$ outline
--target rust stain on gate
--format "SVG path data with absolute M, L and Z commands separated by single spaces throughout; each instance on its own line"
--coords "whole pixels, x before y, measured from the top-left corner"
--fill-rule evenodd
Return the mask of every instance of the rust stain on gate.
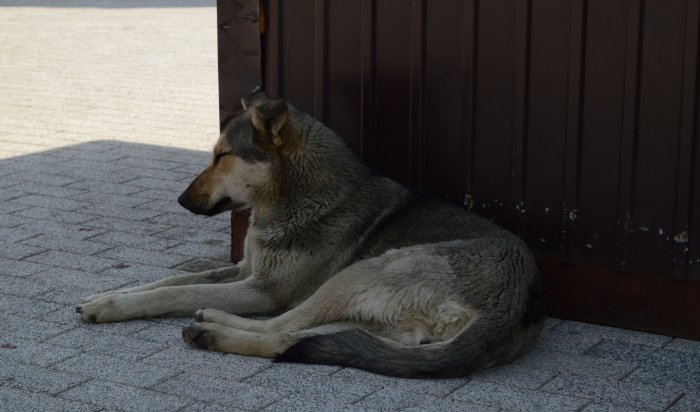
M 462 204 L 520 234 L 542 260 L 597 266 L 624 272 L 653 274 L 669 279 L 684 280 L 694 288 L 700 278 L 699 216 L 700 182 L 698 131 L 698 28 L 700 21 L 700 0 L 630 1 L 582 0 L 294 0 L 266 0 L 267 28 L 262 37 L 262 83 L 271 96 L 284 98 L 328 124 L 367 162 L 400 182 L 423 188 Z M 222 93 L 222 120 L 236 108 L 227 106 L 239 96 L 223 88 Z M 219 0 L 220 16 L 223 4 L 244 3 Z M 222 71 L 221 77 L 232 81 L 232 76 Z

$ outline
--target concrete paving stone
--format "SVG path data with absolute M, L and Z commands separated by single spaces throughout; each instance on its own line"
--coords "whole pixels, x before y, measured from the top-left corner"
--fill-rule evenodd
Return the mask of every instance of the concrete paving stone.
M 411 379 L 395 378 L 366 372 L 351 368 L 345 368 L 331 376 L 333 380 L 345 383 L 351 385 L 361 382 L 377 387 L 388 388 L 397 388 L 414 392 L 438 397 L 442 397 L 450 393 L 467 382 L 467 379 Z
M 0 275 L 5 275 L 24 278 L 51 268 L 50 266 L 19 260 L 0 258 Z M 2 246 L 0 245 L 0 250 Z
M 175 192 L 181 192 L 188 187 L 181 182 L 169 180 L 152 178 L 144 177 L 140 177 L 127 182 L 125 183 L 130 186 L 139 187 L 149 189 L 154 189 L 169 190 Z
M 131 262 L 162 267 L 173 267 L 189 261 L 192 257 L 161 252 L 157 252 L 123 246 L 119 246 L 97 254 L 97 256 L 105 257 L 120 261 Z
M 106 205 L 124 206 L 129 207 L 135 207 L 149 202 L 149 199 L 125 195 L 120 195 L 95 192 L 87 192 L 87 193 L 71 197 L 75 200 L 87 202 L 98 207 Z
M 25 297 L 31 297 L 40 295 L 54 289 L 54 286 L 50 285 L 45 282 L 39 280 L 28 278 L 20 278 L 4 275 L 0 275 L 0 290 L 4 294 Z
M 550 350 L 544 350 L 536 349 L 515 361 L 515 363 L 528 368 L 533 368 L 556 371 L 557 372 L 568 372 L 579 375 L 606 378 L 620 379 L 628 374 L 638 366 L 635 362 L 628 362 L 605 359 L 592 356 L 571 354 Z
M 665 412 L 700 412 L 700 391 L 696 392 L 689 392 L 685 394 L 670 406 Z
M 675 338 L 667 344 L 664 348 L 666 349 L 684 352 L 700 354 L 700 341 L 691 340 L 679 338 Z
M 88 160 L 92 162 L 103 163 L 110 163 L 124 157 L 124 155 L 120 153 L 111 150 L 98 152 L 94 151 L 76 150 L 71 150 L 71 159 L 83 159 Z
M 549 381 L 557 375 L 557 372 L 533 368 L 528 368 L 515 364 L 507 364 L 478 371 L 472 374 L 470 378 L 491 382 L 504 384 L 510 386 L 534 390 L 540 387 L 545 383 Z
M 172 161 L 167 159 L 162 159 L 135 157 L 131 155 L 122 158 L 116 161 L 115 164 L 128 167 L 133 170 L 136 168 L 142 172 L 144 176 L 155 177 L 159 176 L 151 176 L 150 173 L 154 171 L 166 171 L 175 169 L 184 166 L 185 163 Z M 173 173 L 183 174 L 187 174 L 185 173 L 177 171 Z M 161 155 L 155 155 L 158 157 L 165 157 Z
M 675 351 L 666 349 L 605 340 L 587 352 L 589 355 L 607 359 L 619 360 L 638 363 L 642 365 L 628 376 L 625 381 L 661 386 L 671 385 L 700 390 L 700 354 Z
M 133 334 L 148 326 L 147 320 L 132 320 L 121 322 L 104 323 L 96 324 L 84 322 L 75 311 L 76 301 L 56 311 L 52 312 L 37 319 L 68 326 L 67 330 L 78 329 L 82 329 L 90 331 L 121 336 L 128 336 Z M 163 343 L 163 346 L 168 346 L 167 343 Z
M 149 202 L 139 206 L 139 208 L 160 211 L 162 214 L 149 220 L 155 223 L 170 224 L 174 226 L 183 225 L 183 223 L 191 223 L 184 226 L 194 226 L 194 224 L 189 222 L 199 220 L 206 221 L 203 217 L 195 215 L 181 206 L 177 201 L 177 198 L 181 192 L 177 192 L 171 194 L 168 198 L 162 199 L 150 199 Z
M 176 269 L 189 272 L 200 272 L 220 268 L 234 265 L 229 261 L 216 260 L 203 258 L 196 258 L 192 260 L 176 267 Z
M 85 382 L 90 379 L 83 375 L 75 373 L 54 370 L 26 364 L 6 359 L 3 363 L 3 368 L 0 368 L 0 382 L 4 382 L 6 386 L 18 389 L 40 392 L 52 395 L 62 392 L 81 383 Z
M 184 163 L 190 165 L 200 166 L 202 170 L 208 165 L 212 158 L 211 152 L 205 151 L 188 151 L 184 153 L 177 153 L 167 159 L 175 162 L 179 162 Z M 211 139 L 211 147 L 214 144 L 216 139 Z
M 584 407 L 581 412 L 650 412 L 654 410 L 645 407 L 622 405 L 614 403 L 607 403 L 593 402 Z
M 272 404 L 262 410 L 270 412 L 276 411 L 283 412 L 329 411 L 350 412 L 365 412 L 369 409 L 354 405 L 349 400 L 353 397 L 344 396 L 340 396 L 336 393 L 329 393 L 318 392 L 314 393 L 295 393 Z
M 153 318 L 151 319 L 155 322 L 170 325 L 181 328 L 191 324 L 193 320 L 193 316 L 183 316 L 185 317 L 179 316 L 176 317 L 172 316 Z M 179 343 L 178 346 L 182 346 Z
M 21 210 L 10 216 L 18 216 L 25 220 L 23 224 L 32 222 L 37 219 L 47 220 L 64 223 L 73 224 L 81 224 L 97 218 L 99 216 L 78 212 L 58 211 L 41 207 L 32 207 Z M 4 216 L 0 215 L 0 219 Z
M 66 411 L 79 412 L 98 411 L 100 408 L 93 405 L 89 405 L 84 403 L 68 400 L 39 393 L 24 391 L 12 388 L 8 386 L 0 386 L 0 403 L 6 411 L 21 411 L 26 412 L 30 411 L 53 412 L 62 412 Z
M 97 227 L 93 224 L 96 220 L 81 224 L 66 223 L 51 221 L 37 220 L 35 222 L 20 226 L 22 228 L 28 231 L 32 231 L 38 234 L 48 234 L 62 237 L 82 240 L 107 232 L 106 229 Z
M 90 272 L 98 272 L 119 264 L 122 261 L 107 258 L 103 256 L 87 256 L 74 253 L 51 250 L 46 252 L 34 255 L 26 259 L 33 262 Z
M 112 217 L 102 217 L 89 222 L 90 225 L 96 228 L 106 229 L 145 235 L 158 234 L 171 228 L 171 226 L 138 221 L 134 221 Z M 108 232 L 105 229 L 102 233 Z
M 667 388 L 671 390 L 680 389 L 687 391 L 693 391 L 700 392 L 700 373 L 698 369 L 699 364 L 687 364 L 688 368 L 684 370 L 682 364 L 685 362 L 669 362 L 669 365 L 659 366 L 655 366 L 645 365 L 641 366 L 624 379 L 625 382 L 636 383 Z
M 462 401 L 457 401 L 453 399 L 441 399 L 426 399 L 417 405 L 402 409 L 403 412 L 461 412 L 465 411 L 474 412 L 496 412 L 500 410 L 498 407 L 493 407 L 470 403 L 466 403 Z
M 104 291 L 123 287 L 128 284 L 133 283 L 134 279 L 123 277 L 113 275 L 105 272 L 101 273 L 90 272 L 67 268 L 56 267 L 49 270 L 32 275 L 31 279 L 43 282 L 53 286 L 58 289 L 62 289 L 68 291 L 75 291 L 76 296 L 85 293 L 92 294 Z
M 187 242 L 173 247 L 164 251 L 167 253 L 196 257 L 210 258 L 212 259 L 226 261 L 230 256 L 230 245 L 223 244 L 217 245 L 213 245 L 201 243 Z
M 60 347 L 79 349 L 86 352 L 94 352 L 104 355 L 135 361 L 165 349 L 165 345 L 155 343 L 129 336 L 121 336 L 107 333 L 99 332 L 93 328 L 76 328 L 54 337 L 45 342 Z
M 611 379 L 598 379 L 567 374 L 561 374 L 543 386 L 540 391 L 591 399 L 598 402 L 604 402 L 615 403 L 643 408 L 650 408 L 656 410 L 663 410 L 674 402 L 683 392 L 678 390 L 672 391 L 653 386 L 622 382 Z
M 568 353 L 581 354 L 594 346 L 600 342 L 602 338 L 595 336 L 581 335 L 577 335 L 565 333 L 554 330 L 544 330 L 540 336 L 537 343 L 538 348 L 556 350 L 560 352 Z
M 103 181 L 95 181 L 92 180 L 88 181 L 82 181 L 66 186 L 69 188 L 83 189 L 91 193 L 101 193 L 113 195 L 127 195 L 141 191 L 142 189 L 138 187 L 119 184 L 105 182 Z M 123 179 L 129 180 L 127 176 Z
M 146 250 L 157 251 L 162 251 L 183 243 L 184 242 L 173 239 L 166 239 L 153 236 L 141 235 L 125 232 L 112 231 L 107 233 L 90 238 L 90 240 L 105 244 L 112 246 L 128 246 Z
M 9 342 L 16 342 L 22 340 L 26 340 L 41 341 L 62 333 L 71 327 L 40 320 L 17 316 L 4 311 L 4 315 L 0 317 L 0 330 L 4 331 L 1 340 Z M 0 295 L 0 305 L 3 301 L 4 295 Z
M 373 393 L 362 399 L 354 404 L 367 410 L 376 411 L 396 411 L 410 409 L 424 411 L 463 411 L 467 410 L 472 411 L 498 411 L 498 407 L 480 405 L 472 403 L 467 404 L 450 399 L 445 399 L 419 393 L 406 389 L 386 388 Z
M 4 176 L 5 179 L 16 181 L 37 183 L 54 186 L 65 186 L 75 182 L 80 179 L 77 177 L 72 177 L 62 176 L 55 174 L 50 174 L 38 172 L 34 167 L 32 169 Z
M 221 379 L 206 375 L 193 373 L 185 373 L 158 384 L 153 389 L 172 394 L 176 394 L 201 401 L 213 402 L 249 410 L 259 410 L 289 395 L 290 391 L 268 388 L 262 388 L 244 383 L 232 382 L 226 379 Z
M 231 225 L 230 218 L 224 220 L 194 215 L 180 206 L 177 202 L 163 201 L 155 201 L 142 207 L 157 205 L 165 206 L 170 204 L 170 209 L 176 213 L 168 212 L 148 220 L 151 222 L 171 225 L 177 227 L 183 227 L 181 226 L 196 228 L 202 230 L 220 231 L 225 228 L 230 231 Z
M 140 221 L 152 218 L 162 213 L 162 212 L 152 210 L 135 208 L 109 204 L 102 204 L 98 205 L 91 205 L 86 207 L 81 210 L 83 212 L 97 215 L 105 217 L 113 217 L 135 221 Z
M 17 243 L 23 240 L 31 238 L 37 236 L 37 233 L 32 231 L 28 231 L 18 227 L 12 228 L 0 228 L 0 237 L 4 242 L 11 243 Z
M 27 195 L 12 200 L 11 202 L 34 207 L 36 206 L 67 211 L 73 211 L 84 208 L 89 204 L 85 202 L 81 202 L 69 199 L 39 195 Z
M 4 202 L 19 198 L 28 194 L 22 190 L 18 187 L 16 188 L 5 188 L 0 191 L 0 201 Z M 11 206 L 17 207 L 13 210 L 8 210 L 6 205 L 5 209 L 0 209 L 0 211 L 7 212 L 12 212 L 17 210 L 21 210 L 23 208 L 27 206 L 23 205 L 14 205 L 11 203 L 7 203 Z
M 3 199 L 1 195 L 0 196 L 0 213 L 11 213 L 19 211 L 28 208 L 27 205 L 8 202 L 6 200 L 12 199 L 23 196 L 25 193 L 15 195 L 13 194 L 9 195 L 7 199 Z M 0 191 L 0 194 L 4 193 Z
M 202 243 L 226 241 L 230 241 L 230 233 L 224 233 L 200 228 L 178 227 L 175 227 L 156 234 L 157 236 L 166 238 L 183 240 Z
M 92 255 L 106 250 L 111 248 L 111 246 L 90 240 L 79 240 L 59 237 L 55 235 L 49 235 L 44 234 L 22 241 L 21 243 L 58 251 L 69 252 L 84 255 Z
M 151 387 L 184 371 L 183 369 L 164 364 L 145 364 L 141 362 L 132 361 L 93 352 L 85 352 L 54 365 L 53 367 L 58 370 L 77 373 L 112 382 L 141 387 Z
M 137 173 L 133 173 L 127 169 L 108 171 L 97 170 L 90 168 L 79 168 L 64 172 L 63 173 L 65 176 L 73 176 L 81 179 L 89 179 L 90 182 L 98 182 L 107 184 L 120 185 L 141 176 Z M 112 190 L 105 188 L 101 191 L 103 192 L 106 190 Z M 68 187 L 74 187 L 69 185 Z
M 60 305 L 53 303 L 17 296 L 13 296 L 2 293 L 0 296 L 0 313 L 11 314 L 21 316 L 32 317 L 41 316 L 60 308 Z
M 154 165 L 143 164 L 130 167 L 129 171 L 145 177 L 165 180 L 179 182 L 185 179 L 192 179 L 197 176 L 189 173 L 151 167 L 146 167 Z
M 316 403 L 322 403 L 330 400 L 342 404 L 350 404 L 382 388 L 380 385 L 364 380 L 351 380 L 335 379 L 313 368 L 306 369 L 297 367 L 290 367 L 284 364 L 275 364 L 270 368 L 262 371 L 242 381 L 251 385 L 274 389 L 282 389 L 292 392 L 298 392 L 303 394 L 309 399 Z
M 0 228 L 12 228 L 24 224 L 30 223 L 32 220 L 20 214 L 23 211 L 19 211 L 19 213 L 15 214 L 0 214 Z
M 183 344 L 183 341 L 181 333 L 181 327 L 167 323 L 149 322 L 151 324 L 130 336 L 137 338 L 169 346 L 179 346 Z
M 231 405 L 226 405 L 213 403 L 201 402 L 196 401 L 186 406 L 185 410 L 189 412 L 240 412 L 245 410 L 234 407 Z
M 47 185 L 35 182 L 21 181 L 21 190 L 27 193 L 32 194 L 53 197 L 57 197 L 61 198 L 72 197 L 85 193 L 85 190 L 74 189 L 58 186 Z
M 59 362 L 76 355 L 79 351 L 77 349 L 57 347 L 53 345 L 29 340 L 14 335 L 12 341 L 2 337 L 0 349 L 0 362 L 10 361 L 34 365 L 42 367 L 46 367 L 52 364 Z
M 118 161 L 110 162 L 103 162 L 91 159 L 80 158 L 72 158 L 52 166 L 56 169 L 71 176 L 81 176 L 77 171 L 82 172 L 86 170 L 90 170 L 94 172 L 102 173 L 119 172 L 129 169 L 126 166 L 118 164 Z M 71 154 L 77 155 L 83 150 L 79 150 L 80 145 L 70 147 L 72 148 Z M 91 179 L 91 174 L 82 176 L 84 179 Z M 88 156 L 92 156 L 91 152 Z
M 135 264 L 123 264 L 108 269 L 100 273 L 130 280 L 133 279 L 137 280 L 137 284 L 141 285 L 153 282 L 162 279 L 187 273 L 186 271 L 182 270 Z
M 119 146 L 117 142 L 106 140 L 96 140 L 94 141 L 83 142 L 79 145 L 72 147 L 76 150 L 87 152 L 98 152 L 115 151 Z
M 188 347 L 184 341 L 180 345 L 169 348 L 143 359 L 140 363 L 144 365 L 156 365 L 168 368 L 203 374 L 226 379 L 241 380 L 271 366 L 271 361 L 266 359 L 246 357 L 238 355 L 200 350 Z M 286 389 L 281 386 L 276 389 Z
M 628 330 L 605 326 L 589 324 L 568 320 L 556 325 L 555 330 L 565 333 L 573 334 L 594 336 L 610 340 L 638 344 L 642 344 L 657 347 L 661 347 L 665 345 L 672 339 L 671 337 L 647 333 Z
M 169 201 L 174 200 L 176 201 L 177 197 L 181 192 L 165 190 L 153 189 L 144 189 L 144 190 L 134 193 L 129 196 L 133 197 L 144 198 L 154 200 Z
M 450 399 L 460 402 L 469 402 L 489 406 L 499 407 L 507 410 L 528 411 L 554 411 L 558 412 L 571 411 L 577 411 L 590 402 L 589 400 L 562 395 L 544 393 L 525 389 L 515 388 L 500 384 L 476 380 L 472 380 L 449 396 Z
M 61 394 L 61 398 L 93 404 L 102 407 L 123 411 L 173 411 L 178 410 L 188 405 L 191 401 L 180 396 L 171 395 L 140 388 L 112 382 L 94 380 L 75 387 Z

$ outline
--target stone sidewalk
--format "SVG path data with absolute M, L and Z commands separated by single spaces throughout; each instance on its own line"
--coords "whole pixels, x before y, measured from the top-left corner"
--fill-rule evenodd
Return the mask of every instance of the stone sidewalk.
M 95 292 L 148 282 L 178 273 L 228 264 L 229 224 L 227 217 L 199 218 L 179 208 L 174 198 L 208 161 L 208 150 L 217 136 L 217 99 L 215 10 L 213 1 L 82 1 L 0 0 L 0 319 L 0 410 L 130 410 L 167 411 L 272 410 L 593 411 L 700 410 L 700 343 L 549 318 L 537 350 L 514 364 L 482 372 L 468 379 L 434 380 L 393 379 L 336 367 L 275 364 L 267 360 L 193 350 L 180 341 L 180 327 L 190 319 L 143 320 L 95 326 L 81 322 L 73 310 L 80 298 Z

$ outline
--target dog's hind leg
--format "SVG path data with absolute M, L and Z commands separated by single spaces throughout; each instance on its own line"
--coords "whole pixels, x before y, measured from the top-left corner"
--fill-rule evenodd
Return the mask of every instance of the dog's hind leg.
M 76 308 L 76 312 L 80 313 L 83 319 L 90 322 L 110 322 L 137 318 L 154 317 L 166 315 L 192 315 L 199 308 L 208 306 L 234 313 L 244 314 L 263 313 L 268 313 L 278 309 L 278 303 L 267 293 L 260 288 L 252 278 L 238 282 L 219 284 L 201 284 L 177 286 L 167 286 L 140 292 L 109 295 L 83 304 Z
M 361 328 L 362 325 L 355 323 L 336 323 L 323 325 L 312 328 L 294 332 L 266 333 L 259 333 L 236 329 L 216 323 L 200 322 L 184 327 L 182 333 L 184 340 L 191 346 L 207 350 L 253 356 L 272 358 L 282 353 L 293 344 L 306 337 L 337 333 L 344 330 Z
M 151 283 L 139 286 L 109 291 L 92 295 L 82 299 L 82 303 L 89 302 L 104 296 L 119 294 L 140 292 L 147 291 L 167 286 L 177 286 L 197 284 L 229 283 L 244 279 L 246 276 L 239 266 L 230 266 L 198 273 L 190 273 L 159 280 Z
M 246 318 L 223 311 L 211 308 L 205 308 L 197 310 L 194 316 L 196 321 L 214 323 L 240 330 L 266 334 L 270 333 L 293 332 L 311 328 L 318 325 L 347 320 L 345 307 L 350 303 L 348 294 L 334 294 L 333 280 L 331 280 L 298 306 L 273 318 L 265 320 L 259 320 Z

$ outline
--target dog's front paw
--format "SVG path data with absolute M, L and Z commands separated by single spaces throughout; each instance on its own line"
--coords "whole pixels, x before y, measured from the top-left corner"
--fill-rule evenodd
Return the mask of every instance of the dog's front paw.
M 108 295 L 83 303 L 75 309 L 77 313 L 79 313 L 84 321 L 92 323 L 100 323 L 120 320 L 119 311 L 117 307 L 117 303 L 114 295 Z

